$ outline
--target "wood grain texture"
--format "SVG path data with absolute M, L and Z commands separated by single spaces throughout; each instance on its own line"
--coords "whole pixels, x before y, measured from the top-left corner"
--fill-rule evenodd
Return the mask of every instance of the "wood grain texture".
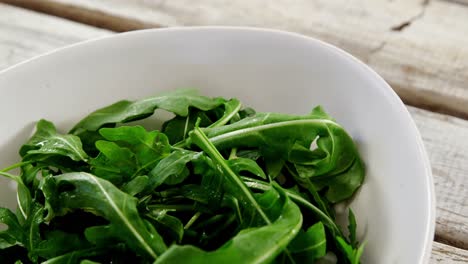
M 468 249 L 468 121 L 419 109 L 412 107 L 408 107 L 419 129 L 425 145 L 432 167 L 433 174 L 436 193 L 437 206 L 436 225 L 436 240 L 450 244 L 464 249 Z
M 117 32 L 121 32 L 155 27 L 155 25 L 146 23 L 142 21 L 128 18 L 123 20 L 120 16 L 116 16 L 109 13 L 97 10 L 84 8 L 78 5 L 77 6 L 69 4 L 46 0 L 37 1 L 33 0 L 0 0 L 0 2 L 6 3 L 32 10 L 67 19 L 92 26 L 106 29 Z
M 430 261 L 431 264 L 461 264 L 468 263 L 468 251 L 440 243 L 435 242 L 433 245 L 432 253 Z
M 69 44 L 75 43 L 84 40 L 110 34 L 108 30 L 102 30 L 59 18 L 48 16 L 2 4 L 0 4 L 0 69 L 2 69 L 35 56 Z
M 134 28 L 135 21 L 145 24 L 142 28 L 154 26 L 217 25 L 250 26 L 267 27 L 297 32 L 322 39 L 343 48 L 367 63 L 381 74 L 393 87 L 407 104 L 468 119 L 468 33 L 466 29 L 468 22 L 468 7 L 452 1 L 404 0 L 371 0 L 357 1 L 335 0 L 299 0 L 295 1 L 285 0 L 274 1 L 260 0 L 244 0 L 240 1 L 222 0 L 200 0 L 195 2 L 188 0 L 173 0 L 169 1 L 157 0 L 50 0 L 56 10 L 62 3 L 64 12 L 72 6 L 81 7 L 88 13 L 97 12 L 105 13 L 113 17 L 121 17 L 119 28 Z M 2 0 L 15 4 L 34 6 L 37 1 L 19 0 Z M 462 4 L 467 0 L 456 0 Z
M 468 121 L 411 107 L 408 107 L 420 130 L 432 164 L 438 203 L 436 236 L 438 240 L 449 243 L 461 248 L 467 248 L 468 226 Z M 110 32 L 79 24 L 53 17 L 0 4 L 0 64 L 0 69 L 4 68 L 18 62 L 48 51 L 89 38 L 111 34 Z M 432 261 L 436 263 L 463 263 L 466 259 L 467 252 L 456 248 L 435 243 Z
M 455 3 L 462 5 L 468 6 L 468 0 L 442 0 L 445 1 Z

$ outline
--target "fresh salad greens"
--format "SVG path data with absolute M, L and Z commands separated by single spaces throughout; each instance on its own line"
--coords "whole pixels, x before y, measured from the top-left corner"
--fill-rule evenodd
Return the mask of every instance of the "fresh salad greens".
M 0 174 L 16 182 L 18 186 L 18 208 L 15 213 L 5 208 L 0 208 L 0 222 L 7 226 L 0 233 L 0 263 L 230 263 L 313 263 L 326 257 L 341 263 L 359 264 L 363 247 L 356 238 L 356 220 L 350 209 L 348 230 L 344 231 L 335 221 L 334 205 L 351 197 L 362 184 L 364 177 L 364 166 L 354 143 L 346 131 L 319 107 L 302 116 L 276 113 L 256 113 L 252 108 L 244 108 L 238 99 L 210 98 L 199 95 L 195 90 L 178 90 L 137 101 L 121 101 L 93 112 L 75 125 L 67 135 L 59 133 L 52 122 L 41 120 L 37 123 L 36 132 L 19 150 L 22 161 L 2 170 Z M 148 131 L 143 126 L 126 124 L 153 115 L 156 109 L 172 112 L 175 116 L 165 122 L 160 131 Z M 10 172 L 16 168 L 20 169 L 19 176 Z

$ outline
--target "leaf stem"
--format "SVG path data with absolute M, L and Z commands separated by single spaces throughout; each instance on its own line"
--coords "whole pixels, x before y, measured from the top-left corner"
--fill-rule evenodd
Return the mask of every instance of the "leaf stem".
M 184 227 L 184 230 L 186 230 L 190 228 L 201 215 L 202 213 L 198 211 L 198 212 L 195 213 L 186 224 Z
M 240 190 L 243 195 L 247 200 L 255 209 L 259 214 L 264 221 L 268 225 L 272 223 L 255 199 L 252 193 L 242 180 L 232 170 L 226 162 L 223 157 L 199 127 L 197 127 L 193 130 L 192 135 L 193 139 L 195 139 L 193 142 L 206 152 L 205 153 L 211 157 L 215 161 L 216 161 L 221 168 L 229 178 Z
M 4 176 L 4 177 L 8 178 L 17 182 L 21 181 L 21 180 L 19 176 L 8 173 L 2 170 L 1 172 L 0 170 L 0 175 Z
M 3 169 L 1 170 L 0 171 L 3 172 L 7 172 L 14 169 L 22 166 L 25 165 L 32 163 L 32 161 L 26 161 L 22 162 L 19 162 Z
M 214 123 L 207 127 L 210 128 L 222 126 L 228 123 L 240 110 L 242 106 L 241 102 L 235 99 L 232 100 L 234 100 L 235 106 L 233 110 L 227 115 L 223 116 L 222 118 L 218 120 Z
M 155 163 L 159 162 L 160 160 L 161 159 L 156 159 L 144 165 L 137 170 L 131 177 L 131 179 L 132 179 L 138 175 L 141 171 L 154 164 Z
M 338 235 L 342 236 L 341 230 L 329 216 L 306 199 L 299 195 L 286 189 L 285 190 L 286 195 L 290 198 L 295 202 L 305 207 L 310 210 L 317 215 L 332 232 L 333 235 Z M 266 191 L 272 188 L 269 184 L 251 178 L 245 177 L 241 177 L 244 181 L 247 186 L 254 189 Z
M 236 153 L 237 155 L 237 148 L 232 148 L 230 154 L 228 158 L 230 160 L 237 158 Z
M 190 116 L 190 110 L 187 115 L 185 124 L 184 129 L 183 136 L 183 140 L 185 140 L 188 132 L 187 129 L 188 131 L 188 127 Z
M 171 205 L 159 204 L 156 204 L 152 205 L 148 205 L 148 208 L 152 210 L 160 210 L 177 211 L 192 211 L 194 210 L 194 206 L 192 205 Z

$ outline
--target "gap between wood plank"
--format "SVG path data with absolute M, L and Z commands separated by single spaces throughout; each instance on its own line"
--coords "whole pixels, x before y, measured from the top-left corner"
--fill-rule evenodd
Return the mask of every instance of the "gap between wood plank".
M 443 94 L 438 94 L 430 90 L 420 90 L 406 89 L 387 80 L 396 93 L 397 93 L 404 103 L 411 106 L 416 107 L 430 111 L 453 116 L 468 120 L 468 102 L 460 98 L 453 97 L 447 96 Z
M 457 4 L 464 6 L 468 6 L 468 0 L 441 0 L 441 1 L 454 3 Z
M 89 25 L 118 32 L 123 32 L 141 29 L 156 28 L 161 27 L 158 25 L 152 24 L 108 14 L 100 11 L 88 9 L 72 5 L 45 0 L 38 1 L 30 0 L 0 0 L 0 2 L 35 11 L 63 18 Z

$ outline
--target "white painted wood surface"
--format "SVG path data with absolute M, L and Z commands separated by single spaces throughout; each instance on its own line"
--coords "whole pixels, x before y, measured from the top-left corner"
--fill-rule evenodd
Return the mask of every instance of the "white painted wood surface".
M 468 7 L 451 1 L 423 0 L 365 0 L 359 1 L 331 0 L 243 0 L 239 1 L 225 0 L 168 0 L 52 0 L 52 1 L 99 11 L 129 19 L 160 26 L 217 25 L 253 26 L 274 28 L 297 32 L 322 39 L 343 48 L 367 63 L 384 77 L 407 103 L 428 108 L 437 109 L 468 118 Z
M 408 107 L 420 130 L 432 163 L 438 201 L 437 224 L 437 237 L 462 248 L 467 248 L 468 230 L 468 161 L 468 121 L 411 107 Z M 0 56 L 0 69 L 42 53 L 85 39 L 111 34 L 109 31 L 98 29 L 61 19 L 0 4 Z M 435 243 L 432 260 L 433 263 L 468 263 L 468 251 L 438 243 Z

